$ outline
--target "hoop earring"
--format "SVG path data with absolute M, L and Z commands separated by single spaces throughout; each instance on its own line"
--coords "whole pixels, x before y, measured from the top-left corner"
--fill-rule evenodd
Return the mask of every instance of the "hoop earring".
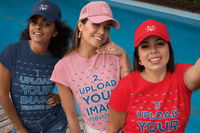
M 81 38 L 81 32 L 79 32 L 78 37 L 79 38 Z

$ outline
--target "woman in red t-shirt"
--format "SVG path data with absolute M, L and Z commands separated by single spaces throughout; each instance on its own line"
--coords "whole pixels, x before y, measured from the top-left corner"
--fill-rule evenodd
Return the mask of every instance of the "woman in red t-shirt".
M 126 77 L 119 81 L 118 86 L 113 91 L 109 103 L 109 126 L 107 132 L 110 133 L 117 133 L 122 125 L 125 133 L 137 133 L 141 132 L 145 133 L 154 132 L 154 133 L 161 132 L 184 132 L 187 123 L 189 118 L 190 113 L 191 93 L 200 87 L 200 57 L 194 66 L 187 64 L 174 64 L 174 57 L 168 32 L 164 24 L 151 19 L 144 22 L 136 29 L 135 36 L 135 47 L 133 63 L 134 68 L 134 72 Z

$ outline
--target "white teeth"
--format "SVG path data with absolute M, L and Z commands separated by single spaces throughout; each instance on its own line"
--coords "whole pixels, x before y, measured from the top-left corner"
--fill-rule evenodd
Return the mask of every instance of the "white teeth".
M 93 37 L 99 40 L 102 40 L 102 38 L 97 37 Z
M 39 33 L 35 32 L 36 35 L 41 35 L 41 33 Z
M 152 62 L 153 61 L 157 61 L 162 59 L 160 58 L 154 58 L 156 59 L 152 59 L 148 60 Z

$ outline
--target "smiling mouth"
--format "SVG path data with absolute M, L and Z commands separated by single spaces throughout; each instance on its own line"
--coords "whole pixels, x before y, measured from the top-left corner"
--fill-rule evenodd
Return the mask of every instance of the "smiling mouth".
M 42 35 L 42 33 L 34 32 L 33 33 L 33 34 L 38 35 Z
M 150 62 L 158 61 L 162 59 L 163 58 L 155 58 L 153 59 L 149 59 Z
M 93 37 L 96 39 L 100 40 L 100 41 L 104 39 L 97 37 Z

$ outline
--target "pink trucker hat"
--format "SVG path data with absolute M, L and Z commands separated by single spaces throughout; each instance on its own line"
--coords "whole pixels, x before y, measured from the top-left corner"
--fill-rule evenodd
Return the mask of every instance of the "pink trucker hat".
M 158 36 L 165 40 L 165 41 L 170 43 L 171 45 L 171 43 L 167 29 L 164 24 L 161 23 L 157 21 L 150 19 L 144 22 L 136 29 L 135 34 L 135 43 L 134 47 L 137 47 L 146 37 L 151 36 Z
M 117 20 L 113 19 L 112 11 L 111 10 L 109 6 L 106 2 L 100 1 L 94 1 L 96 2 L 91 2 L 84 6 L 81 11 L 80 13 L 79 20 L 81 20 L 87 18 L 92 22 L 95 23 L 100 23 L 104 22 L 108 20 L 111 20 L 111 27 L 112 25 L 115 29 L 119 29 L 120 25 Z

